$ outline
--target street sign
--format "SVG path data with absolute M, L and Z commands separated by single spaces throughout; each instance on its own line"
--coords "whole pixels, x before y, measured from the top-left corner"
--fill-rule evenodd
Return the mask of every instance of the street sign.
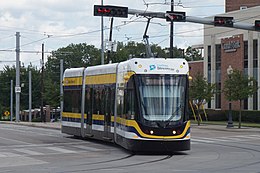
M 185 22 L 186 20 L 186 14 L 185 12 L 171 11 L 166 11 L 165 15 L 166 19 L 166 21 L 181 22 Z
M 15 93 L 21 93 L 21 87 L 15 87 Z
M 9 116 L 10 114 L 10 112 L 9 111 L 5 111 L 4 114 L 5 116 Z
M 116 17 L 120 17 L 127 18 L 128 16 L 128 7 L 112 6 L 102 5 L 104 6 L 100 5 L 94 5 L 94 16 L 101 16 Z

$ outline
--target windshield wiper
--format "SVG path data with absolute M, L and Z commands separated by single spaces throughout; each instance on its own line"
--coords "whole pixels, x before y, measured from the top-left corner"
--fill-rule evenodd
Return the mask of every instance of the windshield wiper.
M 149 116 L 147 112 L 147 109 L 145 105 L 143 100 L 141 100 L 141 104 L 144 110 L 145 115 L 148 115 Z
M 179 105 L 176 110 L 172 113 L 171 117 L 167 120 L 166 119 L 167 123 L 165 126 L 168 126 L 171 120 L 175 117 L 177 112 L 182 108 L 182 105 Z

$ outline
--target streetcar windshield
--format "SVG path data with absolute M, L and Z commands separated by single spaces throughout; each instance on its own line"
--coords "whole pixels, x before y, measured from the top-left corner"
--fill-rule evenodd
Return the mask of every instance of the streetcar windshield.
M 141 106 L 141 111 L 144 119 L 151 121 L 179 121 L 184 115 L 185 94 L 185 90 L 187 79 L 186 75 L 172 75 L 168 74 L 166 75 L 138 75 L 137 80 L 140 98 Z

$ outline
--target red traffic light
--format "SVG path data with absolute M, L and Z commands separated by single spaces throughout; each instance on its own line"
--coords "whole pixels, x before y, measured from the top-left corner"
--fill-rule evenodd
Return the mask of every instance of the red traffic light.
M 255 30 L 260 31 L 260 20 L 255 20 Z
M 127 7 L 113 6 L 108 6 L 94 5 L 94 16 L 103 16 L 118 17 L 122 17 L 127 18 L 128 16 L 128 9 Z
M 184 12 L 170 11 L 166 11 L 165 15 L 166 21 L 181 22 L 185 22 L 186 20 L 186 13 Z
M 227 17 L 219 16 L 215 16 L 214 19 L 214 25 L 217 26 L 232 27 L 233 27 L 233 17 Z
M 110 9 L 102 8 L 98 8 L 97 11 L 100 15 L 101 14 L 111 13 L 111 10 Z

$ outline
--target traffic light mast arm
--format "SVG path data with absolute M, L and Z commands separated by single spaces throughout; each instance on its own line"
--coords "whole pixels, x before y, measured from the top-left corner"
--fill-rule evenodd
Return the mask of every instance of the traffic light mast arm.
M 162 12 L 157 12 L 145 11 L 132 9 L 128 9 L 128 14 L 133 15 L 149 17 L 157 18 L 166 19 L 166 13 Z M 202 24 L 210 25 L 214 25 L 214 19 L 203 18 L 188 16 L 186 16 L 186 20 L 184 21 L 188 22 Z M 259 33 L 259 31 L 255 29 L 255 25 L 253 24 L 238 22 L 234 22 L 233 25 L 233 27 L 229 27 L 229 28 L 233 28 L 245 30 L 258 31 Z M 220 27 L 219 25 L 218 27 Z
M 133 15 L 148 17 L 157 18 L 165 19 L 165 13 L 161 12 L 157 12 L 145 11 L 132 9 L 128 9 L 128 14 Z

